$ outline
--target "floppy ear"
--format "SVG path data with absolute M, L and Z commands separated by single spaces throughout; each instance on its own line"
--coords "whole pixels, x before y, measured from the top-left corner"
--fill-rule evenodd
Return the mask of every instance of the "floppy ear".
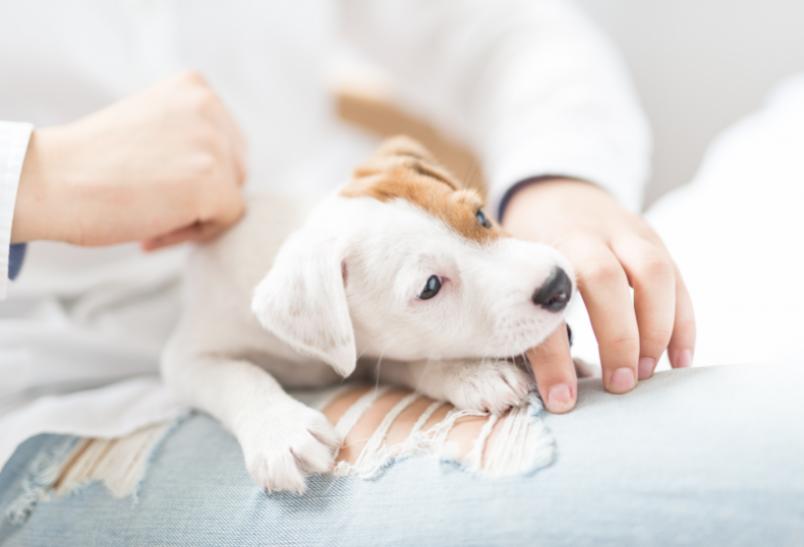
M 303 231 L 295 234 L 283 244 L 270 271 L 256 287 L 252 301 L 252 310 L 263 327 L 296 350 L 323 360 L 342 376 L 348 376 L 354 371 L 357 359 L 354 334 L 346 297 L 343 264 L 344 253 L 341 245 L 334 241 L 322 241 L 309 237 Z

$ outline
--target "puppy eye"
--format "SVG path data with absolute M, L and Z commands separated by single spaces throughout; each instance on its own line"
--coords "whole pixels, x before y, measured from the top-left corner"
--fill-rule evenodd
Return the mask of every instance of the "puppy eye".
M 487 228 L 491 228 L 492 226 L 491 222 L 488 219 L 482 209 L 478 209 L 475 215 L 477 221 L 482 227 Z
M 419 295 L 420 300 L 427 300 L 432 298 L 437 295 L 441 288 L 442 284 L 440 279 L 437 275 L 433 275 L 428 278 L 424 288 Z

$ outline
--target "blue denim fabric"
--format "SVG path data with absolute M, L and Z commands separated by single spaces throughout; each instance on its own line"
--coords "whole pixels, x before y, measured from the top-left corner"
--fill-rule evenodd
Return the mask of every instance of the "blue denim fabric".
M 377 479 L 314 477 L 305 496 L 262 494 L 247 476 L 237 442 L 209 418 L 197 415 L 177 425 L 156 451 L 136 497 L 113 499 L 100 484 L 92 484 L 64 497 L 39 503 L 23 525 L 0 524 L 0 543 L 7 545 L 333 545 L 356 546 L 403 545 L 612 545 L 804 545 L 804 366 L 788 367 L 725 367 L 661 373 L 628 396 L 605 395 L 595 382 L 584 381 L 578 410 L 567 415 L 546 417 L 558 445 L 558 459 L 553 465 L 528 476 L 499 479 L 480 478 L 431 458 L 419 457 L 397 462 Z M 16 497 L 31 460 L 70 441 L 61 436 L 40 436 L 23 445 L 0 477 L 0 507 L 3 511 Z
M 8 270 L 7 274 L 9 279 L 14 280 L 18 275 L 22 267 L 28 244 L 22 243 L 20 244 L 14 244 L 10 245 L 9 252 Z

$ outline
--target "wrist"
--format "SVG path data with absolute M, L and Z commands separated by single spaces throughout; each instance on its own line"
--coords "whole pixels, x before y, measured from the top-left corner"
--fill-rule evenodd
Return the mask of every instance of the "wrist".
M 507 200 L 502 224 L 507 229 L 516 234 L 520 227 L 527 226 L 534 217 L 542 219 L 546 216 L 560 216 L 562 211 L 590 192 L 601 193 L 606 193 L 593 184 L 579 179 L 556 177 L 537 178 L 519 185 Z
M 75 208 L 75 204 L 64 196 L 65 185 L 61 183 L 68 175 L 64 163 L 60 158 L 64 157 L 63 147 L 65 137 L 59 128 L 36 129 L 32 132 L 20 177 L 12 227 L 12 243 L 18 243 L 39 240 L 65 241 L 64 219 L 65 213 Z

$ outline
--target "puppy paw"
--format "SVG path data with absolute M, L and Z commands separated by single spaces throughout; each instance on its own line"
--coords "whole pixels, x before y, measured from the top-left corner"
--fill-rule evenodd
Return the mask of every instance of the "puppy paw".
M 306 474 L 323 473 L 331 470 L 341 443 L 339 436 L 327 418 L 318 411 L 295 402 L 277 404 L 244 417 L 237 425 L 238 436 L 243 452 L 247 469 L 258 485 L 268 492 L 288 491 L 300 494 L 306 490 Z
M 486 360 L 477 362 L 463 364 L 445 379 L 445 398 L 458 408 L 489 412 L 493 414 L 500 414 L 527 403 L 529 393 L 534 386 L 531 376 L 511 362 L 503 360 Z

